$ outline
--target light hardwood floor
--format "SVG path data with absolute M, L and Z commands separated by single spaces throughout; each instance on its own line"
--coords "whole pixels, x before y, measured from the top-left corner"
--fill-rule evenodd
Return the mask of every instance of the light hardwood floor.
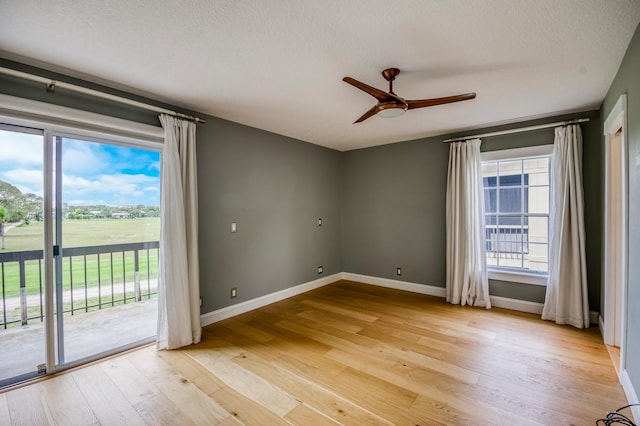
M 345 281 L 339 282 L 206 327 L 202 343 L 182 350 L 156 352 L 151 346 L 0 394 L 0 424 L 46 424 L 143 424 L 200 425 L 223 424 L 273 425 L 286 424 L 309 425 L 439 425 L 589 425 L 626 402 L 608 354 L 597 329 L 579 330 L 542 321 L 537 316 L 494 308 L 490 310 L 447 305 L 442 299 Z

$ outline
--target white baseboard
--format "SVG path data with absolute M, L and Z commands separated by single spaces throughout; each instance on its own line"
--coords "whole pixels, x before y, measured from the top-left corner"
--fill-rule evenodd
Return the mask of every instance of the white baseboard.
M 520 300 L 516 299 L 508 298 L 497 296 L 490 296 L 491 306 L 494 307 L 507 309 L 535 314 L 541 314 L 543 309 L 543 304 L 541 303 Z
M 621 383 L 629 404 L 636 404 L 640 403 L 638 396 L 638 394 L 634 388 L 626 369 L 622 371 L 621 378 Z M 635 420 L 638 421 L 640 418 L 640 407 L 632 407 L 632 412 Z
M 598 315 L 598 324 L 600 333 L 604 338 L 604 320 L 602 315 Z
M 490 296 L 492 307 L 497 307 L 535 314 L 539 315 L 542 314 L 543 307 L 543 303 L 532 302 L 516 299 L 506 298 L 498 296 Z M 589 311 L 589 319 L 591 324 L 598 324 L 599 318 L 599 313 L 595 311 Z M 600 329 L 602 333 L 602 324 L 600 324 Z
M 369 276 L 351 273 L 342 273 L 342 279 L 373 285 L 390 288 L 439 297 L 446 298 L 446 289 L 442 287 L 438 287 L 429 285 L 421 284 Z
M 299 294 L 315 289 L 342 279 L 342 273 L 338 273 L 309 282 L 298 285 L 253 299 L 200 315 L 201 326 L 206 326 L 225 319 L 248 312 L 255 309 L 268 305 Z
M 444 298 L 446 297 L 446 289 L 442 287 L 363 275 L 345 272 L 341 272 L 309 282 L 305 283 L 270 294 L 243 302 L 201 315 L 201 325 L 205 326 L 267 305 L 326 285 L 342 279 L 373 285 Z M 524 312 L 538 314 L 542 313 L 543 304 L 539 303 L 495 296 L 490 296 L 492 306 Z M 591 324 L 598 324 L 598 312 L 590 311 L 590 320 Z

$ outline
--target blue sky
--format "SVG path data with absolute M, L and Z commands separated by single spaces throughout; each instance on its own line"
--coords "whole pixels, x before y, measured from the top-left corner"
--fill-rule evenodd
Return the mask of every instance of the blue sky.
M 159 205 L 159 182 L 160 153 L 152 151 L 64 138 L 63 143 L 63 201 L 71 205 L 93 205 L 104 204 L 113 206 L 142 204 L 147 205 Z M 15 185 L 24 193 L 43 194 L 42 154 L 43 140 L 42 136 L 0 130 L 0 179 Z

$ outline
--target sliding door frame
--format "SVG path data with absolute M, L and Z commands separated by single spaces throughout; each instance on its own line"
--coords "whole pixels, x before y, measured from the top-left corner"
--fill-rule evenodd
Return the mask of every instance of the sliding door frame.
M 54 302 L 56 293 L 54 260 L 55 256 L 54 246 L 60 242 L 56 240 L 56 231 L 52 223 L 54 206 L 59 213 L 61 205 L 62 176 L 61 169 L 61 150 L 56 151 L 55 137 L 80 138 L 87 141 L 139 148 L 162 152 L 164 133 L 163 128 L 41 102 L 0 94 L 0 126 L 25 128 L 43 136 L 43 177 L 44 189 L 43 196 L 45 225 L 43 246 L 44 288 L 45 366 L 45 371 L 16 377 L 16 383 L 44 375 L 48 375 L 118 353 L 154 341 L 155 337 L 132 343 L 69 363 L 64 363 L 64 352 L 59 352 L 59 358 L 62 362 L 56 362 L 56 350 L 63 350 L 62 331 L 62 321 L 56 319 Z

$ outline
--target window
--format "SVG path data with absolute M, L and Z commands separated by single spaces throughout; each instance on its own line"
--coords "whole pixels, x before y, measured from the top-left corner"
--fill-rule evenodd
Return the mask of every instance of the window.
M 483 153 L 482 167 L 484 190 L 486 253 L 489 270 L 509 273 L 537 275 L 544 278 L 548 272 L 550 172 L 552 145 L 547 146 Z

